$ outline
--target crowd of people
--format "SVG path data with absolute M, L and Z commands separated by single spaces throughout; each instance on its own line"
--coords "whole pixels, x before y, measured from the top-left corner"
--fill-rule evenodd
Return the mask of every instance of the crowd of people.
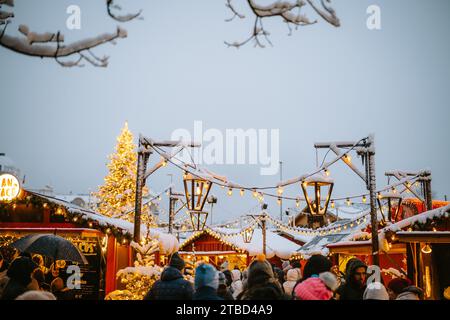
M 74 300 L 74 291 L 66 287 L 65 282 L 60 273 L 60 268 L 53 263 L 49 269 L 45 266 L 43 257 L 37 254 L 33 255 L 23 252 L 21 253 L 17 252 L 9 263 L 0 253 L 0 300 Z
M 423 293 L 421 289 L 412 285 L 408 278 L 395 278 L 385 285 L 381 277 L 379 281 L 368 280 L 368 265 L 355 257 L 347 262 L 345 273 L 341 274 L 328 258 L 321 255 L 314 255 L 307 260 L 303 268 L 298 261 L 284 261 L 280 269 L 273 265 L 262 255 L 257 256 L 245 270 L 223 268 L 218 271 L 213 265 L 203 262 L 196 264 L 194 282 L 186 279 L 184 273 L 186 263 L 177 252 L 169 256 L 169 261 L 158 280 L 149 289 L 143 300 L 332 300 L 423 300 Z M 73 290 L 68 289 L 60 273 L 60 266 L 53 264 L 48 269 L 45 265 L 42 256 L 18 252 L 9 264 L 0 254 L 0 300 L 74 300 Z
M 162 273 L 160 279 L 156 281 L 145 296 L 143 300 L 332 300 L 423 300 L 423 294 L 421 289 L 412 285 L 411 281 L 406 278 L 395 278 L 385 285 L 381 277 L 378 282 L 368 281 L 368 266 L 356 258 L 350 259 L 346 266 L 345 274 L 341 275 L 337 267 L 333 265 L 329 259 L 321 255 L 315 255 L 309 258 L 302 270 L 300 263 L 296 261 L 292 262 L 284 261 L 281 269 L 268 262 L 263 255 L 257 256 L 245 270 L 218 270 L 210 264 L 203 262 L 199 263 L 195 270 L 194 284 L 184 278 L 183 271 L 186 265 L 177 252 L 169 256 L 169 262 Z

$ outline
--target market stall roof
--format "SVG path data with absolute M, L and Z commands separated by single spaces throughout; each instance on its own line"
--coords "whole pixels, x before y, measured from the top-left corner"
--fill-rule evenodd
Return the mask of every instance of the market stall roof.
M 185 247 L 203 234 L 207 233 L 215 237 L 220 241 L 233 247 L 238 251 L 245 251 L 251 256 L 255 256 L 263 253 L 263 237 L 261 229 L 255 229 L 250 243 L 245 243 L 241 234 L 240 236 L 241 229 L 223 228 L 206 228 L 202 231 L 197 232 L 180 245 L 180 250 Z M 282 259 L 289 259 L 297 251 L 300 246 L 297 244 L 289 240 L 270 230 L 266 230 L 266 257 L 269 259 L 276 256 Z
M 132 237 L 134 230 L 134 224 L 128 221 L 121 219 L 108 217 L 91 210 L 80 207 L 70 202 L 34 192 L 26 191 L 29 193 L 46 201 L 55 205 L 64 207 L 68 213 L 81 219 L 79 220 L 93 221 L 97 222 L 99 227 L 104 228 L 114 228 L 121 234 L 124 236 Z M 168 254 L 178 250 L 179 244 L 175 236 L 162 232 L 154 228 L 147 229 L 147 225 L 143 224 L 141 226 L 141 237 L 146 237 L 147 235 L 159 241 L 161 253 Z M 97 227 L 94 224 L 93 227 Z
M 380 250 L 387 252 L 391 252 L 395 251 L 395 247 L 390 247 L 386 239 L 386 233 L 393 232 L 397 232 L 406 233 L 402 231 L 407 228 L 412 227 L 417 224 L 425 224 L 429 220 L 435 220 L 441 218 L 449 218 L 450 214 L 450 204 L 436 209 L 424 212 L 402 220 L 396 223 L 390 225 L 380 230 L 379 231 L 379 246 Z M 365 246 L 369 247 L 371 240 L 367 240 L 361 241 L 360 239 L 364 237 L 353 237 L 353 239 L 346 238 L 334 243 L 326 246 L 333 251 L 340 250 L 345 247 L 358 246 Z M 427 233 L 431 233 L 433 231 L 427 231 Z
M 362 224 L 354 222 L 362 217 L 366 214 L 356 216 L 354 220 L 346 219 L 339 220 L 332 224 L 326 227 L 326 230 L 335 230 L 340 227 L 341 231 L 337 232 L 320 235 L 316 236 L 302 246 L 296 253 L 307 257 L 316 254 L 329 255 L 329 250 L 327 246 L 331 244 L 343 241 L 349 241 L 354 239 L 365 238 L 369 235 L 363 231 L 370 223 L 369 219 L 363 220 Z M 347 226 L 345 229 L 340 226 Z
M 399 231 L 406 228 L 411 227 L 416 224 L 425 224 L 428 220 L 432 220 L 440 218 L 450 218 L 450 204 L 445 205 L 445 206 L 432 210 L 427 211 L 402 220 L 396 223 L 390 225 L 382 229 L 380 233 L 385 233 L 389 231 L 393 231 L 394 232 Z

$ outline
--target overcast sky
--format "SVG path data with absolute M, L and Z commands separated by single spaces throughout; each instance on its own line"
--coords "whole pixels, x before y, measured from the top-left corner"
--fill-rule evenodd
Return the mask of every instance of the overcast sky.
M 63 68 L 53 61 L 20 55 L 0 47 L 0 152 L 5 152 L 27 176 L 27 186 L 35 188 L 50 184 L 60 193 L 85 193 L 95 190 L 107 172 L 105 165 L 125 120 L 136 137 L 140 133 L 155 139 L 168 139 L 175 129 L 183 128 L 193 131 L 194 120 L 201 120 L 205 129 L 280 129 L 280 155 L 283 162 L 283 179 L 312 171 L 317 163 L 313 142 L 339 140 L 357 140 L 371 133 L 375 133 L 377 182 L 378 188 L 386 184 L 385 171 L 393 169 L 415 170 L 430 168 L 433 174 L 432 188 L 440 198 L 450 193 L 449 150 L 450 47 L 448 33 L 450 29 L 450 2 L 446 0 L 334 0 L 333 5 L 341 21 L 341 28 L 332 27 L 309 10 L 310 19 L 319 19 L 317 24 L 299 29 L 289 36 L 287 26 L 277 18 L 264 23 L 274 47 L 255 48 L 250 44 L 238 49 L 226 47 L 223 42 L 243 40 L 250 34 L 254 19 L 243 3 L 237 6 L 248 16 L 245 20 L 223 21 L 231 16 L 223 0 L 165 1 L 141 1 L 121 2 L 124 11 L 143 9 L 144 20 L 122 24 L 128 31 L 128 38 L 94 49 L 98 55 L 110 55 L 110 65 L 105 69 L 88 66 L 81 68 Z M 68 42 L 114 30 L 117 23 L 106 15 L 104 1 L 34 1 L 16 0 L 14 24 L 8 27 L 8 34 L 16 34 L 18 23 L 27 23 L 32 30 L 40 32 L 62 30 Z M 280 176 L 260 176 L 259 165 L 216 165 L 208 167 L 242 184 L 276 184 Z M 232 218 L 254 206 L 256 202 L 250 195 L 227 197 L 226 191 L 216 187 L 212 192 L 220 199 L 213 212 L 218 220 Z M 334 196 L 346 196 L 365 192 L 363 181 L 341 163 L 330 169 L 336 181 Z M 175 182 L 181 189 L 181 172 L 168 168 L 159 171 L 148 180 L 149 187 L 157 191 L 169 184 L 168 173 L 173 173 Z M 76 3 L 82 8 L 81 30 L 65 29 L 67 6 Z M 381 30 L 368 30 L 366 9 L 372 3 L 381 7 Z M 287 194 L 294 196 L 301 194 L 298 185 L 287 189 Z M 279 212 L 275 202 L 268 202 L 272 213 Z

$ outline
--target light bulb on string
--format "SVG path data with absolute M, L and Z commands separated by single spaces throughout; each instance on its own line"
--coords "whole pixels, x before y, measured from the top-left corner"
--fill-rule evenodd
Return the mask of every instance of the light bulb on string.
M 278 197 L 277 202 L 278 205 L 281 205 L 282 200 L 280 199 L 282 198 Z
M 331 202 L 331 208 L 335 208 L 335 203 L 333 199 Z
M 280 197 L 283 193 L 284 192 L 283 187 L 279 186 L 277 189 L 277 192 Z
M 300 201 L 298 198 L 296 201 L 296 207 L 298 208 L 300 205 Z
M 350 198 L 347 198 L 346 200 L 347 206 L 350 206 L 351 204 Z
M 363 195 L 362 200 L 363 203 L 366 203 L 367 201 L 367 199 L 365 195 Z
M 324 171 L 325 174 L 328 178 L 330 176 L 330 172 L 328 168 L 325 168 Z
M 233 192 L 233 189 L 231 188 L 229 188 L 227 194 L 229 196 L 231 196 Z
M 243 196 L 244 194 L 244 189 L 240 189 L 240 196 Z

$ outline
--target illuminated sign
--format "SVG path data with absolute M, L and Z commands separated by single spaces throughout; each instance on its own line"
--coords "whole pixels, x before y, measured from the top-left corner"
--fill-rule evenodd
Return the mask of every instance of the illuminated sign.
M 20 184 L 17 178 L 11 174 L 5 173 L 4 174 L 0 174 L 0 201 L 9 201 L 13 200 L 19 195 L 20 189 Z

